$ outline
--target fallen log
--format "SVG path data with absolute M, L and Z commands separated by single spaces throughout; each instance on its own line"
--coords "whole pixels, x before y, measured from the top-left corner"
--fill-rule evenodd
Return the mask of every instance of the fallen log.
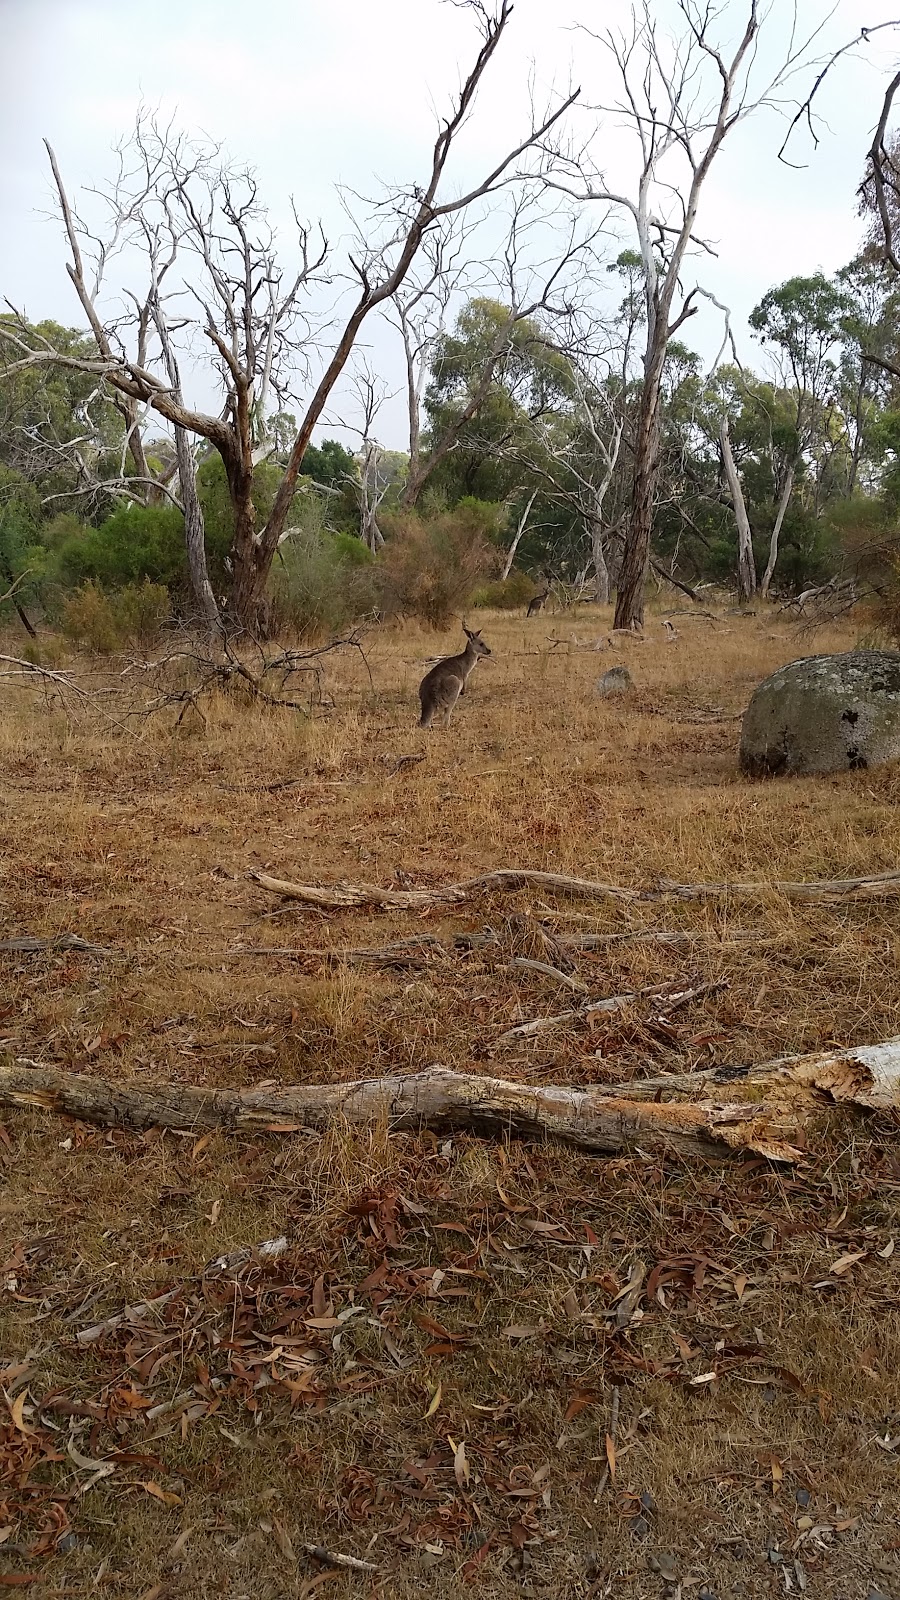
M 668 897 L 688 900 L 738 896 L 755 897 L 774 892 L 792 900 L 825 905 L 857 900 L 886 900 L 900 897 L 900 868 L 870 876 L 837 880 L 734 882 L 682 883 L 662 878 L 653 886 L 636 889 L 537 870 L 501 869 L 471 879 L 438 887 L 407 889 L 392 889 L 366 884 L 342 884 L 325 887 L 299 884 L 251 869 L 249 879 L 273 894 L 328 910 L 373 907 L 383 909 L 422 909 L 463 903 L 477 896 L 497 891 L 513 892 L 523 888 L 538 888 L 586 900 L 655 901 Z
M 835 1103 L 877 1110 L 900 1108 L 900 1038 L 883 1043 L 779 1060 L 757 1069 L 720 1068 L 728 1099 L 706 1098 L 693 1103 L 643 1102 L 624 1087 L 611 1094 L 606 1088 L 524 1084 L 436 1067 L 422 1072 L 339 1084 L 240 1090 L 210 1090 L 182 1084 L 141 1085 L 66 1072 L 53 1066 L 0 1061 L 0 1106 L 49 1111 L 105 1126 L 249 1130 L 256 1134 L 317 1134 L 338 1120 L 361 1125 L 385 1121 L 390 1130 L 466 1130 L 504 1137 L 553 1138 L 591 1152 L 614 1153 L 633 1147 L 720 1159 L 729 1152 L 748 1150 L 785 1163 L 799 1160 L 816 1111 Z M 704 1074 L 703 1091 L 710 1089 L 710 1078 Z M 672 1083 L 684 1090 L 684 1076 Z

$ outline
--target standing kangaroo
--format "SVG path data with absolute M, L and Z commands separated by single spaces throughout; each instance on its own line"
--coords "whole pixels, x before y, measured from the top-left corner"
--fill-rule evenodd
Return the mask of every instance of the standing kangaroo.
M 450 715 L 460 695 L 464 692 L 467 680 L 480 657 L 489 657 L 492 652 L 486 643 L 482 640 L 480 631 L 472 632 L 463 623 L 463 629 L 467 639 L 467 644 L 463 653 L 440 660 L 426 675 L 418 688 L 421 705 L 420 728 L 430 728 L 437 710 L 444 711 L 445 726 L 449 725 Z
M 544 591 L 535 595 L 528 604 L 526 616 L 529 618 L 540 613 L 543 609 L 550 594 L 550 585 L 548 583 Z

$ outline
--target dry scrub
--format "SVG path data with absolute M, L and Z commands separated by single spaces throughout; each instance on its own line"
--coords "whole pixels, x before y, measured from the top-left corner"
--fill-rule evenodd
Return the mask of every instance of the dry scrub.
M 553 1148 L 334 1129 L 324 1140 L 108 1133 L 20 1113 L 0 1126 L 0 1581 L 30 1577 L 34 1595 L 228 1596 L 373 1595 L 700 1596 L 900 1594 L 894 1443 L 900 1430 L 900 1343 L 895 1305 L 900 1165 L 887 1122 L 836 1123 L 829 1159 L 785 1177 L 756 1159 L 709 1171 L 632 1154 L 606 1162 Z M 380 631 L 366 641 L 367 659 L 327 659 L 330 710 L 309 718 L 222 695 L 175 730 L 175 711 L 119 727 L 20 686 L 1 691 L 3 938 L 76 934 L 109 955 L 64 948 L 0 954 L 0 1050 L 107 1077 L 228 1085 L 332 1081 L 443 1064 L 528 1080 L 613 1083 L 900 1034 L 897 903 L 812 907 L 785 900 L 583 904 L 527 893 L 425 912 L 319 911 L 277 902 L 247 879 L 252 868 L 301 882 L 443 883 L 514 865 L 643 886 L 654 880 L 849 878 L 900 864 L 899 778 L 893 767 L 826 780 L 747 784 L 736 773 L 739 715 L 758 679 L 811 645 L 777 620 L 679 617 L 673 644 L 653 619 L 646 638 L 592 651 L 610 621 L 585 611 L 533 620 L 485 617 L 493 659 L 478 667 L 449 731 L 418 731 L 416 687 L 430 656 L 457 648 L 459 636 Z M 661 1023 L 636 1006 L 498 1049 L 497 1039 L 520 1021 L 565 1010 L 571 990 L 512 958 L 544 958 L 549 937 L 595 934 L 573 957 L 573 973 L 596 996 L 691 980 L 730 983 Z M 442 936 L 401 962 L 335 961 L 341 947 L 375 950 L 418 933 Z M 592 683 L 614 661 L 627 661 L 636 683 L 630 699 L 599 700 Z M 212 1258 L 282 1235 L 286 1251 L 203 1275 Z M 302 1552 L 311 1543 L 375 1564 L 376 1575 L 328 1568 Z M 77 1332 L 172 1290 L 172 1297 L 86 1341 Z M 849 625 L 811 648 L 845 648 L 855 637 Z M 496 938 L 467 949 L 453 937 L 490 928 Z

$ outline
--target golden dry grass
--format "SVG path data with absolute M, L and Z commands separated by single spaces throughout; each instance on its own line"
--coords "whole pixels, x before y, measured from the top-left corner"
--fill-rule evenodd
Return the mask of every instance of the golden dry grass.
M 375 1561 L 378 1577 L 321 1572 L 323 1594 L 650 1595 L 733 1595 L 900 1593 L 893 1437 L 900 1432 L 900 1369 L 894 1255 L 879 1255 L 900 1228 L 890 1127 L 837 1127 L 829 1160 L 787 1178 L 753 1162 L 705 1172 L 630 1154 L 605 1163 L 553 1149 L 336 1130 L 322 1142 L 110 1133 L 8 1114 L 2 1131 L 0 1377 L 10 1401 L 0 1499 L 17 1508 L 0 1559 L 38 1595 L 301 1596 L 321 1573 L 298 1549 L 309 1541 Z M 366 645 L 373 681 L 354 657 L 328 662 L 332 712 L 309 719 L 221 697 L 176 731 L 172 712 L 122 731 L 16 689 L 0 706 L 0 897 L 5 935 L 75 932 L 114 953 L 0 956 L 0 1049 L 103 1075 L 229 1085 L 346 1079 L 435 1063 L 576 1084 L 900 1034 L 898 911 L 892 903 L 809 909 L 783 900 L 579 905 L 522 894 L 422 916 L 282 909 L 246 879 L 248 867 L 303 881 L 441 882 L 516 864 L 643 886 L 654 879 L 804 878 L 874 872 L 900 863 L 898 769 L 751 786 L 736 773 L 739 716 L 755 682 L 795 655 L 852 644 L 850 627 L 808 641 L 771 617 L 681 618 L 673 645 L 653 619 L 646 639 L 597 652 L 550 641 L 601 637 L 609 620 L 583 610 L 566 618 L 484 619 L 495 659 L 479 667 L 447 733 L 416 729 L 416 686 L 429 656 L 456 648 L 458 635 L 379 632 Z M 579 973 L 598 996 L 685 977 L 728 978 L 730 986 L 656 1030 L 636 1010 L 508 1051 L 493 1043 L 514 1021 L 564 1008 L 569 996 L 550 980 L 509 968 L 516 912 L 553 929 L 616 936 L 579 960 Z M 490 927 L 499 945 L 401 970 L 347 965 L 310 952 Z M 214 1291 L 199 1276 L 212 1256 L 285 1233 L 289 1254 Z M 82 1349 L 73 1332 L 127 1305 L 181 1285 L 170 1310 Z M 276 1357 L 260 1368 L 257 1345 L 279 1328 L 315 1361 L 315 1382 L 294 1394 Z M 638 1260 L 656 1279 L 624 1329 L 608 1313 Z M 592 684 L 616 660 L 630 665 L 636 690 L 623 701 L 598 699 Z M 597 1499 L 614 1388 L 621 1392 L 615 1475 Z M 142 1411 L 188 1392 L 199 1414 L 143 1420 Z M 625 937 L 657 928 L 689 936 L 676 947 Z M 97 1481 L 65 1448 L 117 1468 Z M 26 1467 L 26 1456 L 55 1442 L 63 1459 Z M 290 957 L 239 954 L 244 945 L 295 949 Z

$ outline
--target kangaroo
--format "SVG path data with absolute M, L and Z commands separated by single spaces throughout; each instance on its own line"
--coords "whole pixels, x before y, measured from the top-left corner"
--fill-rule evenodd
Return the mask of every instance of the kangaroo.
M 463 623 L 463 630 L 467 638 L 467 645 L 462 653 L 442 660 L 432 667 L 420 684 L 419 691 L 421 705 L 420 728 L 430 728 L 437 710 L 444 711 L 445 726 L 449 725 L 450 715 L 459 697 L 464 691 L 469 676 L 480 658 L 490 656 L 492 652 L 486 643 L 482 640 L 480 631 L 472 632 Z
M 550 593 L 550 585 L 548 584 L 544 591 L 534 596 L 530 601 L 528 605 L 526 614 L 528 618 L 538 614 L 543 610 Z

